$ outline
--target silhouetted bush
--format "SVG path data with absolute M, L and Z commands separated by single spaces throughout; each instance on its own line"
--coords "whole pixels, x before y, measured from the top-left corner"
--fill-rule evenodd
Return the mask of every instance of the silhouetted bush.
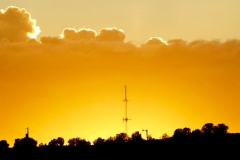
M 137 131 L 133 133 L 131 137 L 131 141 L 134 142 L 142 142 L 143 140 L 142 135 Z
M 104 145 L 105 144 L 105 140 L 99 137 L 98 139 L 97 137 L 96 141 L 95 139 L 93 143 L 95 145 Z
M 0 143 L 0 149 L 3 148 L 8 148 L 9 145 L 6 140 L 1 140 Z
M 58 139 L 54 139 L 50 141 L 48 145 L 51 146 L 55 146 L 55 147 L 59 146 L 63 146 L 64 144 L 64 139 L 61 137 L 56 138 Z
M 89 146 L 92 144 L 90 142 L 85 140 L 86 139 L 82 139 L 78 137 L 70 139 L 68 141 L 68 146 Z
M 15 139 L 14 148 L 21 148 L 19 147 L 23 148 L 26 148 L 37 147 L 37 141 L 32 138 L 24 137 L 26 138 L 19 139 Z

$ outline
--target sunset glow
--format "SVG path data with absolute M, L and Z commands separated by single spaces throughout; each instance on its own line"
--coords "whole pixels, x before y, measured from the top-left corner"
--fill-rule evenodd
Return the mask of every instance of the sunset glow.
M 36 22 L 34 21 L 32 21 L 34 25 L 33 28 L 33 31 L 29 33 L 28 32 L 28 37 L 32 39 L 36 39 L 37 37 L 41 31 L 39 27 L 37 26 L 35 26 Z
M 203 124 L 210 122 L 215 124 L 224 123 L 228 125 L 230 132 L 240 132 L 238 117 L 240 113 L 239 93 L 240 89 L 240 31 L 239 8 L 240 2 L 234 0 L 228 3 L 224 0 L 212 2 L 198 1 L 191 2 L 192 7 L 189 6 L 190 1 L 160 2 L 151 1 L 145 4 L 137 1 L 131 2 L 123 1 L 119 2 L 99 1 L 90 2 L 86 1 L 69 4 L 65 1 L 45 1 L 38 2 L 25 0 L 21 1 L 12 0 L 0 2 L 1 9 L 0 16 L 0 139 L 6 139 L 12 147 L 14 139 L 24 137 L 28 126 L 30 130 L 30 135 L 40 143 L 48 143 L 52 138 L 63 137 L 66 145 L 69 138 L 80 137 L 92 141 L 99 137 L 106 138 L 125 131 L 123 120 L 124 114 L 124 86 L 127 85 L 128 107 L 128 114 L 131 119 L 128 124 L 129 134 L 139 130 L 144 136 L 143 129 L 147 129 L 153 138 L 159 138 L 165 133 L 171 136 L 176 128 L 187 127 L 192 129 L 201 128 Z M 58 3 L 58 7 L 54 6 L 53 2 Z M 203 10 L 196 10 L 197 6 Z

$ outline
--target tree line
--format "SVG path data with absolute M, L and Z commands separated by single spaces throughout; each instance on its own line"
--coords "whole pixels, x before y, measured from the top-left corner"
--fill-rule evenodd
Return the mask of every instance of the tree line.
M 213 123 L 207 123 L 203 125 L 201 129 L 196 129 L 192 131 L 191 130 L 191 129 L 187 127 L 183 128 L 177 128 L 174 132 L 174 133 L 172 137 L 168 136 L 166 133 L 161 136 L 160 139 L 155 139 L 150 136 L 147 137 L 147 140 L 143 140 L 141 133 L 138 131 L 134 132 L 131 136 L 129 136 L 125 133 L 119 133 L 112 137 L 112 136 L 106 139 L 104 139 L 100 137 L 96 139 L 93 141 L 93 145 L 97 146 L 102 145 L 112 145 L 116 144 L 133 143 L 140 143 L 146 141 L 166 140 L 175 139 L 197 138 L 204 137 L 208 137 L 219 136 L 228 134 L 228 130 L 229 128 L 227 125 L 223 124 L 214 125 Z M 64 145 L 65 141 L 63 137 L 58 137 L 53 139 L 47 144 L 39 143 L 41 144 L 37 145 L 38 143 L 35 139 L 26 136 L 26 137 L 20 139 L 20 138 L 15 139 L 14 145 L 13 148 L 37 147 L 55 147 L 68 146 L 72 147 L 89 146 L 91 145 L 90 141 L 77 137 L 76 138 L 72 138 L 67 141 L 68 145 Z M 9 145 L 6 140 L 1 140 L 0 143 L 0 148 L 7 148 L 10 146 Z
M 228 131 L 229 127 L 227 125 L 223 124 L 219 124 L 215 126 L 213 123 L 205 123 L 207 124 L 203 125 L 201 129 L 196 129 L 192 131 L 191 130 L 191 129 L 186 127 L 184 128 L 179 128 L 174 131 L 173 137 L 176 138 L 193 137 L 200 137 L 205 136 L 203 137 L 210 136 L 218 136 L 223 135 L 228 133 Z

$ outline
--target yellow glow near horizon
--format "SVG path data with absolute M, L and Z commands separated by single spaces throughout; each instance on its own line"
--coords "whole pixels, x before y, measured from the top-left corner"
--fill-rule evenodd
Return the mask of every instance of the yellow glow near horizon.
M 238 107 L 239 71 L 240 63 L 238 57 L 240 40 L 234 40 L 225 42 L 207 41 L 198 41 L 187 43 L 180 43 L 179 40 L 171 41 L 171 45 L 147 44 L 137 47 L 128 43 L 112 41 L 63 41 L 56 43 L 52 41 L 40 43 L 10 43 L 1 45 L 0 50 L 1 98 L 0 104 L 5 112 L 0 112 L 0 117 L 5 121 L 0 127 L 10 132 L 17 129 L 30 127 L 30 136 L 43 143 L 48 143 L 52 138 L 63 137 L 66 145 L 68 139 L 76 137 L 84 138 L 92 142 L 98 137 L 107 138 L 124 131 L 124 124 L 122 120 L 124 113 L 124 85 L 128 86 L 128 99 L 130 99 L 128 113 L 132 120 L 129 123 L 129 134 L 144 129 L 148 129 L 150 134 L 155 138 L 160 138 L 164 132 L 171 136 L 176 128 L 190 127 L 192 129 L 200 128 L 209 121 L 215 124 L 224 123 L 229 126 L 231 133 L 239 130 L 237 119 L 239 112 Z M 24 137 L 25 130 L 9 135 L 3 135 L 1 139 L 7 139 L 12 146 L 15 138 L 20 138 Z M 16 55 L 16 48 L 20 48 Z

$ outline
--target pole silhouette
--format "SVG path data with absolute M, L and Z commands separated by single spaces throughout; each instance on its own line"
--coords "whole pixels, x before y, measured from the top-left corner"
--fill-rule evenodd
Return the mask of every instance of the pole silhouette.
M 125 99 L 123 100 L 125 103 L 125 118 L 124 116 L 123 120 L 125 123 L 125 133 L 128 134 L 128 125 L 127 124 L 130 119 L 128 118 L 127 113 L 127 106 L 128 102 L 127 95 L 127 88 L 125 84 Z

